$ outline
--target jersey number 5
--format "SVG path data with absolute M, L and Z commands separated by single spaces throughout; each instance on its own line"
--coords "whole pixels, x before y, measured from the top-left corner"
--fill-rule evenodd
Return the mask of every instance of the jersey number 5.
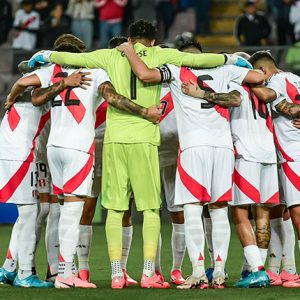
M 209 75 L 200 75 L 197 79 L 198 86 L 203 90 L 209 92 L 214 92 L 214 90 L 208 86 L 206 85 L 205 87 L 204 82 L 205 81 L 214 80 L 212 79 L 214 78 Z M 208 103 L 201 103 L 201 108 L 204 109 L 208 109 L 213 108 L 215 104 L 207 102 Z

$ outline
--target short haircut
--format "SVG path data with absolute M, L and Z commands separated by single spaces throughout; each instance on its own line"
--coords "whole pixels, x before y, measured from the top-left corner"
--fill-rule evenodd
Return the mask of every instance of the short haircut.
M 126 42 L 127 42 L 127 37 L 123 36 L 117 36 L 112 38 L 111 38 L 108 43 L 108 47 L 109 49 L 113 49 L 122 44 Z
M 53 50 L 63 52 L 63 51 L 76 53 L 80 53 L 86 51 L 86 46 L 82 40 L 71 34 L 63 34 L 56 39 L 54 43 Z
M 194 40 L 186 42 L 177 50 L 182 51 L 183 51 L 188 48 L 192 47 L 197 48 L 200 52 L 204 52 L 202 51 L 202 47 L 201 44 Z
M 141 19 L 141 20 L 135 22 L 131 24 L 130 25 L 128 29 L 128 36 L 132 39 L 141 39 L 154 40 L 156 35 L 156 28 L 152 23 Z
M 256 64 L 254 63 L 260 60 L 263 60 L 271 62 L 276 66 L 277 66 L 277 64 L 274 58 L 271 54 L 270 51 L 266 50 L 261 50 L 256 52 L 250 57 L 248 61 L 253 65 Z

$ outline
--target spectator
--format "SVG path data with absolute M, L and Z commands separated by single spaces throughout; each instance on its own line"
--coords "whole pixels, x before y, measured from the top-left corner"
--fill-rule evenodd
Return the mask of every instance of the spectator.
M 134 0 L 132 1 L 133 11 L 134 21 L 139 21 L 137 20 L 143 19 L 147 21 L 152 22 L 156 21 L 156 16 L 155 5 L 152 1 L 146 0 Z
M 1 27 L 0 34 L 0 45 L 6 42 L 8 33 L 11 28 L 13 19 L 12 16 L 12 11 L 11 4 L 6 0 L 0 0 L 0 8 L 1 6 L 0 15 L 0 29 Z
M 64 14 L 64 8 L 62 4 L 58 3 L 53 7 L 53 8 L 51 12 L 50 11 L 50 16 L 46 19 L 45 20 L 43 25 L 41 29 L 42 44 L 42 48 L 48 49 L 51 48 L 57 38 L 61 35 L 65 33 L 69 33 L 70 31 L 70 21 L 68 17 Z
M 109 41 L 112 37 L 116 36 L 121 35 L 122 31 L 122 22 L 124 18 L 124 8 L 127 3 L 127 0 L 96 0 L 96 6 L 99 10 L 99 14 L 100 36 L 100 43 L 102 47 L 107 47 Z
M 271 27 L 265 15 L 257 11 L 255 2 L 247 1 L 244 6 L 244 13 L 237 19 L 236 23 L 236 27 L 235 29 L 236 35 L 239 45 L 246 46 L 255 46 L 266 45 L 268 41 L 268 38 L 271 32 Z
M 72 18 L 72 22 L 71 29 L 72 33 L 84 42 L 88 50 L 92 48 L 93 36 L 93 26 L 94 10 L 95 0 L 70 0 L 68 8 L 67 13 Z
M 48 0 L 37 0 L 35 6 L 35 10 L 39 13 L 41 26 L 45 19 L 49 17 L 50 13 L 51 10 L 50 5 Z
M 36 46 L 37 36 L 37 32 L 39 29 L 39 14 L 32 9 L 34 8 L 33 1 L 27 0 L 23 0 L 21 3 L 21 8 L 16 13 L 14 22 L 13 26 L 15 30 L 15 35 L 13 41 L 13 48 L 18 49 L 33 50 Z
M 295 1 L 293 5 L 291 6 L 289 18 L 290 22 L 294 25 L 294 32 L 295 40 L 299 42 L 300 40 L 300 1 Z
M 195 10 L 196 16 L 195 33 L 198 34 L 209 34 L 210 30 L 209 25 L 210 20 L 209 17 L 209 12 L 211 1 L 209 0 L 194 0 L 194 5 L 193 5 Z
M 173 0 L 156 0 L 156 4 L 157 18 L 158 26 L 159 30 L 162 26 L 163 38 L 162 36 L 163 40 L 167 39 L 169 34 L 170 27 L 171 27 L 174 21 L 175 13 L 175 6 L 177 2 Z

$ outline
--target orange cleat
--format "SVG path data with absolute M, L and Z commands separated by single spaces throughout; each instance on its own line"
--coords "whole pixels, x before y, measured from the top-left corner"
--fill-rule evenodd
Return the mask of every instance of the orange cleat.
M 149 277 L 144 274 L 143 273 L 141 280 L 140 286 L 143 288 L 149 288 L 162 289 L 166 289 L 170 288 L 170 284 L 161 279 L 163 278 L 163 277 L 156 274 L 150 277 Z
M 132 285 L 137 285 L 138 283 L 137 281 L 132 278 L 127 274 L 126 269 L 123 269 L 124 277 L 126 281 L 127 285 L 127 286 Z
M 90 279 L 90 274 L 89 270 L 83 269 L 81 270 L 79 270 L 78 275 L 79 278 L 84 281 L 88 281 L 89 283 Z
M 170 282 L 176 285 L 180 285 L 184 283 L 185 283 L 185 279 L 182 277 L 182 273 L 181 270 L 173 270 L 171 273 Z
M 122 289 L 127 287 L 127 283 L 125 279 L 126 278 L 122 278 L 118 276 L 116 276 L 112 279 L 111 288 L 114 289 Z
M 278 286 L 282 285 L 282 281 L 281 277 L 270 270 L 267 270 L 267 273 L 269 277 L 270 281 L 270 285 L 273 286 Z
M 84 281 L 74 275 L 72 275 L 72 276 L 68 278 L 64 278 L 59 276 L 56 277 L 55 282 L 55 288 L 96 288 L 96 285 L 87 281 Z

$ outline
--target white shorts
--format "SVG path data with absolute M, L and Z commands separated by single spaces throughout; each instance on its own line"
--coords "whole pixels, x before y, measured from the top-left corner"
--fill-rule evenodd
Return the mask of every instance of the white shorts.
M 290 207 L 296 205 L 300 205 L 300 162 L 286 162 L 282 164 L 281 165 L 279 171 L 279 177 L 280 183 L 282 187 L 283 193 L 283 198 L 285 203 L 281 203 L 287 205 L 287 207 Z
M 47 152 L 48 162 L 51 174 L 53 185 L 53 191 L 55 195 L 67 195 L 86 196 L 90 197 L 93 179 L 94 165 L 94 155 L 84 152 L 71 149 L 49 146 Z
M 232 150 L 225 148 L 202 146 L 198 147 L 189 148 L 180 153 L 178 160 L 178 164 L 176 176 L 175 195 L 175 205 L 181 205 L 198 202 L 206 203 L 227 202 L 231 201 L 232 197 L 232 177 L 234 166 L 234 155 Z
M 278 205 L 280 201 L 279 198 L 278 175 L 277 170 L 277 164 L 265 164 L 248 161 L 241 158 L 235 160 L 235 167 L 233 181 L 233 201 L 229 204 L 234 205 L 250 205 L 254 204 L 258 205 L 261 204 Z
M 168 166 L 161 168 L 160 174 L 161 172 L 162 190 L 163 194 L 166 201 L 168 211 L 171 212 L 176 212 L 183 211 L 183 208 L 180 206 L 176 206 L 174 205 L 175 193 L 175 182 L 176 176 L 177 164 Z
M 36 164 L 33 162 L 22 161 L 0 160 L 0 203 L 28 204 L 33 204 L 37 203 L 37 173 Z
M 37 188 L 39 193 L 50 193 L 51 189 L 51 179 L 50 172 L 47 161 L 40 161 L 36 163 L 37 167 L 38 177 L 38 184 Z

